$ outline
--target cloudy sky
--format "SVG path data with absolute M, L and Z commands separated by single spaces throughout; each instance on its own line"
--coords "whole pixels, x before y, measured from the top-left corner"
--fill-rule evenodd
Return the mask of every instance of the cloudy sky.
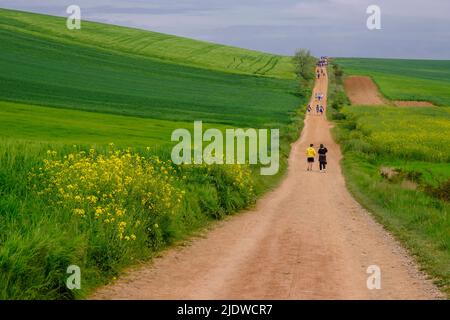
M 82 19 L 135 27 L 204 40 L 281 54 L 291 54 L 298 48 L 310 48 L 315 55 L 381 57 L 450 59 L 450 0 L 257 0 L 38 0 L 0 0 L 0 7 L 62 16 L 66 16 L 66 8 L 74 3 L 82 8 Z M 366 23 L 368 16 L 365 11 L 369 5 L 378 5 L 381 9 L 381 30 L 367 30 Z

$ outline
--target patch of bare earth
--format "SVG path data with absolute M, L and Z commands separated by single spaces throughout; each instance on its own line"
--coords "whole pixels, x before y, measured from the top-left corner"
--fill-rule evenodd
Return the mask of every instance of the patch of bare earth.
M 370 77 L 362 76 L 351 76 L 344 79 L 344 85 L 346 93 L 352 104 L 357 105 L 382 105 L 386 104 L 381 97 L 378 91 L 377 87 Z
M 351 104 L 356 105 L 387 105 L 392 104 L 398 107 L 431 107 L 435 106 L 431 103 L 426 101 L 390 101 L 382 97 L 382 96 L 379 92 L 378 88 L 371 78 L 366 76 L 348 76 L 344 81 L 344 87 L 347 95 L 350 100 Z

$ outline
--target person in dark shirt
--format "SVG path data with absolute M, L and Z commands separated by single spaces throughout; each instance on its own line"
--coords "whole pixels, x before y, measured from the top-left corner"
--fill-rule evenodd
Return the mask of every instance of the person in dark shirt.
M 320 171 L 322 172 L 326 172 L 326 169 L 327 159 L 326 155 L 328 151 L 326 147 L 325 148 L 323 144 L 320 144 L 320 147 L 318 151 L 319 157 L 319 163 Z

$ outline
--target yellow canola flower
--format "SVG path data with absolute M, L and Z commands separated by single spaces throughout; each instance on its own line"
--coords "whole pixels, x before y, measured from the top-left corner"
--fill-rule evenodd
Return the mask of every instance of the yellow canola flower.
M 138 229 L 142 228 L 150 220 L 165 215 L 174 214 L 182 204 L 183 195 L 187 192 L 178 186 L 179 176 L 186 180 L 190 170 L 198 170 L 198 167 L 187 167 L 186 174 L 168 161 L 162 161 L 159 157 L 151 156 L 145 158 L 130 151 L 115 150 L 111 153 L 99 154 L 93 147 L 87 154 L 83 151 L 74 151 L 66 155 L 66 160 L 62 161 L 53 158 L 54 153 L 50 150 L 42 166 L 29 175 L 31 185 L 36 185 L 31 189 L 52 204 L 65 208 L 79 217 L 92 219 L 85 219 L 86 223 L 95 219 L 96 223 L 91 227 L 108 229 L 118 239 L 124 239 L 126 231 L 130 240 L 134 240 Z M 234 179 L 240 170 L 234 169 L 225 173 Z M 247 186 L 247 176 L 242 172 L 242 179 Z M 154 228 L 159 228 L 158 224 L 154 224 Z M 211 171 L 207 176 L 215 174 Z M 200 174 L 207 172 L 203 170 Z
M 84 209 L 80 209 L 78 208 L 73 210 L 74 214 L 81 216 L 84 216 L 85 215 L 85 211 Z
M 116 216 L 120 217 L 124 215 L 125 210 L 120 209 L 116 209 Z

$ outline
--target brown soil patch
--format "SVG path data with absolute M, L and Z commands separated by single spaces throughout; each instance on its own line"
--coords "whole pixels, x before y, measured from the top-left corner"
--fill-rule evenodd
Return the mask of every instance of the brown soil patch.
M 353 76 L 347 77 L 344 81 L 344 85 L 346 93 L 352 104 L 357 105 L 384 105 L 385 103 L 379 94 L 378 89 L 370 77 L 362 76 Z
M 399 100 L 390 102 L 389 100 L 383 98 L 379 92 L 378 88 L 371 78 L 366 76 L 349 76 L 344 81 L 344 85 L 346 93 L 350 101 L 354 105 L 386 105 L 390 103 L 398 107 L 431 107 L 435 106 L 430 102 L 426 101 L 401 101 Z

